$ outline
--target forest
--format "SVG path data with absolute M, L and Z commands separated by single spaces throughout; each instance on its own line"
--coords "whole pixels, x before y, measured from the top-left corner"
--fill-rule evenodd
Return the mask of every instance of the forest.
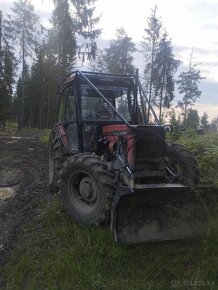
M 172 41 L 163 25 L 156 6 L 150 11 L 150 15 L 145 21 L 144 34 L 141 40 L 140 49 L 128 35 L 124 28 L 118 26 L 116 37 L 111 40 L 108 48 L 98 48 L 97 44 L 102 31 L 99 27 L 100 16 L 95 14 L 96 0 L 70 0 L 54 1 L 54 8 L 50 21 L 50 28 L 43 27 L 33 5 L 27 0 L 16 0 L 7 15 L 0 12 L 0 123 L 3 130 L 8 121 L 18 123 L 18 130 L 25 127 L 38 128 L 51 128 L 55 122 L 57 99 L 57 89 L 66 74 L 78 68 L 79 63 L 87 70 L 123 74 L 133 74 L 136 69 L 134 65 L 135 52 L 140 52 L 144 58 L 143 70 L 141 74 L 141 80 L 149 101 L 154 107 L 162 123 L 169 122 L 177 128 L 188 129 L 195 129 L 200 125 L 206 129 L 217 130 L 218 126 L 218 118 L 213 119 L 209 124 L 207 111 L 200 118 L 197 110 L 192 106 L 201 95 L 199 84 L 203 78 L 198 64 L 193 62 L 192 53 L 190 51 L 190 61 L 186 71 L 177 73 L 182 61 L 175 58 Z M 147 113 L 147 122 L 151 122 L 149 108 Z M 176 93 L 179 100 L 175 101 Z
M 176 55 L 175 46 L 163 23 L 158 7 L 154 6 L 144 20 L 143 34 L 140 43 L 134 41 L 123 27 L 117 27 L 116 34 L 104 49 L 101 45 L 102 36 L 101 17 L 97 12 L 99 0 L 50 0 L 54 5 L 48 26 L 43 27 L 36 8 L 27 0 L 15 0 L 7 12 L 0 11 L 0 289 L 11 290 L 39 289 L 60 290 L 121 290 L 218 289 L 218 221 L 218 115 L 213 120 L 207 111 L 200 116 L 195 105 L 200 98 L 206 98 L 200 89 L 205 77 L 200 64 L 195 62 L 194 48 L 191 52 L 186 67 Z M 136 141 L 121 128 L 118 145 L 92 132 L 90 140 L 98 145 L 96 150 L 67 152 L 62 140 L 65 135 L 59 136 L 56 126 L 57 91 L 64 79 L 65 75 L 78 69 L 88 71 L 133 75 L 137 72 L 136 59 L 139 54 L 143 61 L 139 73 L 142 86 L 146 96 L 161 123 L 168 126 L 138 126 L 144 129 L 162 130 L 163 135 L 148 133 L 148 140 L 141 133 Z M 108 224 L 89 223 L 85 224 L 69 214 L 69 203 L 63 189 L 72 190 L 71 198 L 77 196 L 76 203 L 82 207 L 80 213 L 95 211 L 97 203 L 104 206 L 97 213 L 100 218 L 111 218 L 111 206 L 120 194 L 120 189 L 130 180 L 128 184 L 132 198 L 137 196 L 137 189 L 148 187 L 149 191 L 142 193 L 148 202 L 155 201 L 154 207 L 136 207 L 133 200 L 129 200 L 135 209 L 134 214 L 142 212 L 147 216 L 152 229 L 143 231 L 149 236 L 155 223 L 153 216 L 161 217 L 156 227 L 161 230 L 169 225 L 175 226 L 176 217 L 181 215 L 194 232 L 207 218 L 199 235 L 171 240 L 157 240 L 135 244 L 117 243 Z M 144 164 L 137 164 L 143 181 L 148 183 L 134 184 L 133 167 L 129 169 L 128 158 L 133 146 L 141 153 L 148 151 L 149 155 Z M 144 102 L 140 100 L 138 109 L 143 111 L 144 124 L 155 125 L 150 106 L 141 107 Z M 156 201 L 144 193 L 160 193 L 163 186 L 166 201 Z M 172 220 L 168 223 L 163 211 L 157 207 L 163 205 L 174 215 Z M 192 218 L 199 217 L 199 223 L 192 225 Z M 123 155 L 128 162 L 118 164 Z M 184 203 L 191 200 L 187 213 Z M 152 185 L 160 186 L 157 191 L 152 192 Z M 161 155 L 150 157 L 156 149 Z M 120 145 L 128 143 L 132 145 L 128 149 Z M 142 220 L 140 214 L 134 232 Z M 163 129 L 168 127 L 174 128 L 173 132 Z M 131 219 L 125 221 L 125 225 L 131 225 Z M 181 223 L 178 227 L 182 230 L 186 227 Z M 189 190 L 181 195 L 180 189 Z M 54 180 L 54 191 L 50 187 Z M 127 134 L 128 139 L 120 141 Z M 170 186 L 174 191 L 170 195 Z M 88 103 L 88 108 L 95 103 Z M 46 0 L 38 0 L 43 4 Z M 179 195 L 181 200 L 175 201 Z

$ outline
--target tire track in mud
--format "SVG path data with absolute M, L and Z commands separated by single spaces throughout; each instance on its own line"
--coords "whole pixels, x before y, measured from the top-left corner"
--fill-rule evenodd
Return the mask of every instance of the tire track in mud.
M 30 136 L 6 136 L 0 135 L 0 265 L 6 263 L 11 251 L 16 245 L 16 241 L 19 234 L 22 234 L 21 229 L 24 224 L 31 221 L 40 209 L 40 203 L 45 200 L 46 201 L 49 197 L 47 181 L 47 150 L 46 146 L 41 144 L 38 139 L 37 133 L 30 133 Z

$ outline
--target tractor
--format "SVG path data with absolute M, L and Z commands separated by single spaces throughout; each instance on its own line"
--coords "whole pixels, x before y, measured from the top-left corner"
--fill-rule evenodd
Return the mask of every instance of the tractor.
M 64 206 L 70 215 L 80 223 L 100 225 L 109 223 L 116 241 L 122 243 L 136 243 L 188 238 L 200 233 L 206 218 L 204 209 L 194 190 L 199 184 L 200 175 L 198 164 L 192 153 L 183 146 L 176 143 L 166 143 L 165 133 L 172 130 L 171 125 L 162 125 L 156 115 L 144 92 L 137 73 L 133 75 L 125 75 L 91 72 L 74 71 L 66 76 L 58 91 L 58 98 L 57 121 L 51 133 L 49 143 L 49 187 L 51 192 L 59 192 Z M 152 124 L 148 123 L 146 117 L 148 109 L 153 113 Z

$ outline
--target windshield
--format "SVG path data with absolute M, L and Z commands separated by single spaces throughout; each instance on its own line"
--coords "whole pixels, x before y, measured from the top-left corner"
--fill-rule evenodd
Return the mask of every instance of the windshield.
M 82 117 L 83 121 L 106 121 L 104 120 L 113 121 L 120 121 L 120 119 L 105 102 L 98 94 L 94 89 L 87 85 L 81 85 L 81 95 Z M 131 112 L 133 100 L 132 90 L 131 92 L 128 88 L 118 87 L 98 87 L 99 90 L 107 99 L 117 110 L 127 121 L 131 121 Z

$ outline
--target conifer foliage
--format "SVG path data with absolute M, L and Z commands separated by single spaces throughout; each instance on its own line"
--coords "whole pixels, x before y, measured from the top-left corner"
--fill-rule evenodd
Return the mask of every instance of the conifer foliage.
M 180 61 L 176 60 L 173 53 L 173 47 L 171 41 L 163 27 L 160 17 L 158 17 L 157 12 L 157 6 L 155 6 L 147 20 L 145 31 L 145 35 L 142 42 L 142 47 L 144 52 L 145 58 L 145 68 L 144 72 L 145 80 L 145 87 L 147 91 L 149 102 L 159 108 L 159 118 L 162 122 L 162 111 L 163 107 L 169 108 L 171 102 L 174 98 L 174 87 L 175 82 L 174 77 L 180 63 Z M 148 123 L 150 119 L 150 107 L 148 107 L 147 117 Z
M 124 74 L 133 74 L 135 69 L 133 64 L 133 60 L 134 60 L 133 54 L 136 50 L 136 47 L 131 38 L 127 34 L 125 30 L 122 27 L 117 29 L 117 35 L 116 39 L 111 40 L 110 43 L 110 47 L 101 52 L 100 53 L 97 58 L 96 65 L 97 70 L 111 73 Z
M 67 73 L 72 72 L 77 66 L 91 64 L 92 70 L 120 74 L 134 74 L 136 70 L 134 62 L 135 56 L 141 52 L 123 27 L 118 28 L 115 38 L 109 41 L 109 47 L 101 50 L 97 49 L 97 40 L 101 33 L 98 25 L 100 18 L 96 13 L 97 0 L 53 0 L 54 8 L 50 20 L 50 26 L 46 29 L 40 25 L 40 19 L 36 12 L 34 7 L 29 0 L 16 0 L 12 5 L 9 14 L 3 15 L 0 10 L 0 124 L 4 127 L 7 120 L 11 118 L 18 122 L 18 128 L 27 127 L 48 128 L 52 127 L 55 121 L 57 100 L 56 91 Z M 144 58 L 144 72 L 143 85 L 150 102 L 159 112 L 159 118 L 162 123 L 164 119 L 164 108 L 170 108 L 175 96 L 175 84 L 177 84 L 179 93 L 183 99 L 177 104 L 183 109 L 184 125 L 189 126 L 189 121 L 195 119 L 195 124 L 199 123 L 195 111 L 191 110 L 191 106 L 201 94 L 198 85 L 202 78 L 198 67 L 191 63 L 187 71 L 182 72 L 175 82 L 175 75 L 181 62 L 174 57 L 172 41 L 163 26 L 162 20 L 158 15 L 158 9 L 155 5 L 146 21 L 146 25 L 141 45 Z M 140 108 L 144 116 L 144 123 L 152 123 L 150 109 L 141 93 L 140 98 Z M 201 120 L 205 128 L 208 126 L 206 116 Z M 172 122 L 176 123 L 176 112 L 173 113 Z M 178 124 L 182 123 L 180 119 Z
M 5 25 L 5 21 L 4 21 L 2 12 L 0 10 L 0 123 L 2 126 L 4 131 L 6 120 L 11 117 L 11 111 L 12 95 L 13 91 L 12 89 L 14 81 L 15 65 L 15 60 L 12 48 L 9 43 L 7 37 L 7 33 Z
M 37 15 L 35 14 L 33 5 L 27 0 L 19 0 L 13 3 L 13 7 L 11 9 L 11 14 L 8 15 L 7 25 L 7 29 L 8 37 L 11 38 L 13 45 L 17 45 L 19 48 L 19 58 L 21 58 L 22 66 L 22 92 L 21 99 L 19 103 L 20 105 L 19 112 L 18 129 L 21 129 L 24 125 L 24 109 L 26 89 L 25 86 L 25 79 L 26 77 L 25 72 L 26 62 L 27 57 L 31 58 L 34 51 L 38 44 L 38 38 L 37 40 L 38 33 L 39 19 Z
M 47 30 L 40 25 L 39 18 L 36 14 L 33 6 L 29 0 L 17 0 L 13 4 L 9 13 L 4 22 L 5 24 L 3 28 L 2 13 L 0 20 L 0 69 L 0 119 L 4 124 L 10 113 L 12 113 L 12 117 L 18 120 L 18 128 L 27 127 L 36 127 L 40 128 L 51 127 L 55 120 L 56 102 L 56 91 L 66 74 L 74 69 L 80 59 L 84 62 L 95 58 L 97 48 L 96 41 L 102 30 L 96 28 L 100 18 L 95 16 L 95 4 L 96 0 L 54 0 L 54 9 L 50 20 L 51 24 L 51 28 Z M 12 88 L 15 68 L 17 68 L 17 83 L 13 91 Z M 13 54 L 12 47 L 16 48 L 16 62 L 20 65 L 16 66 Z

